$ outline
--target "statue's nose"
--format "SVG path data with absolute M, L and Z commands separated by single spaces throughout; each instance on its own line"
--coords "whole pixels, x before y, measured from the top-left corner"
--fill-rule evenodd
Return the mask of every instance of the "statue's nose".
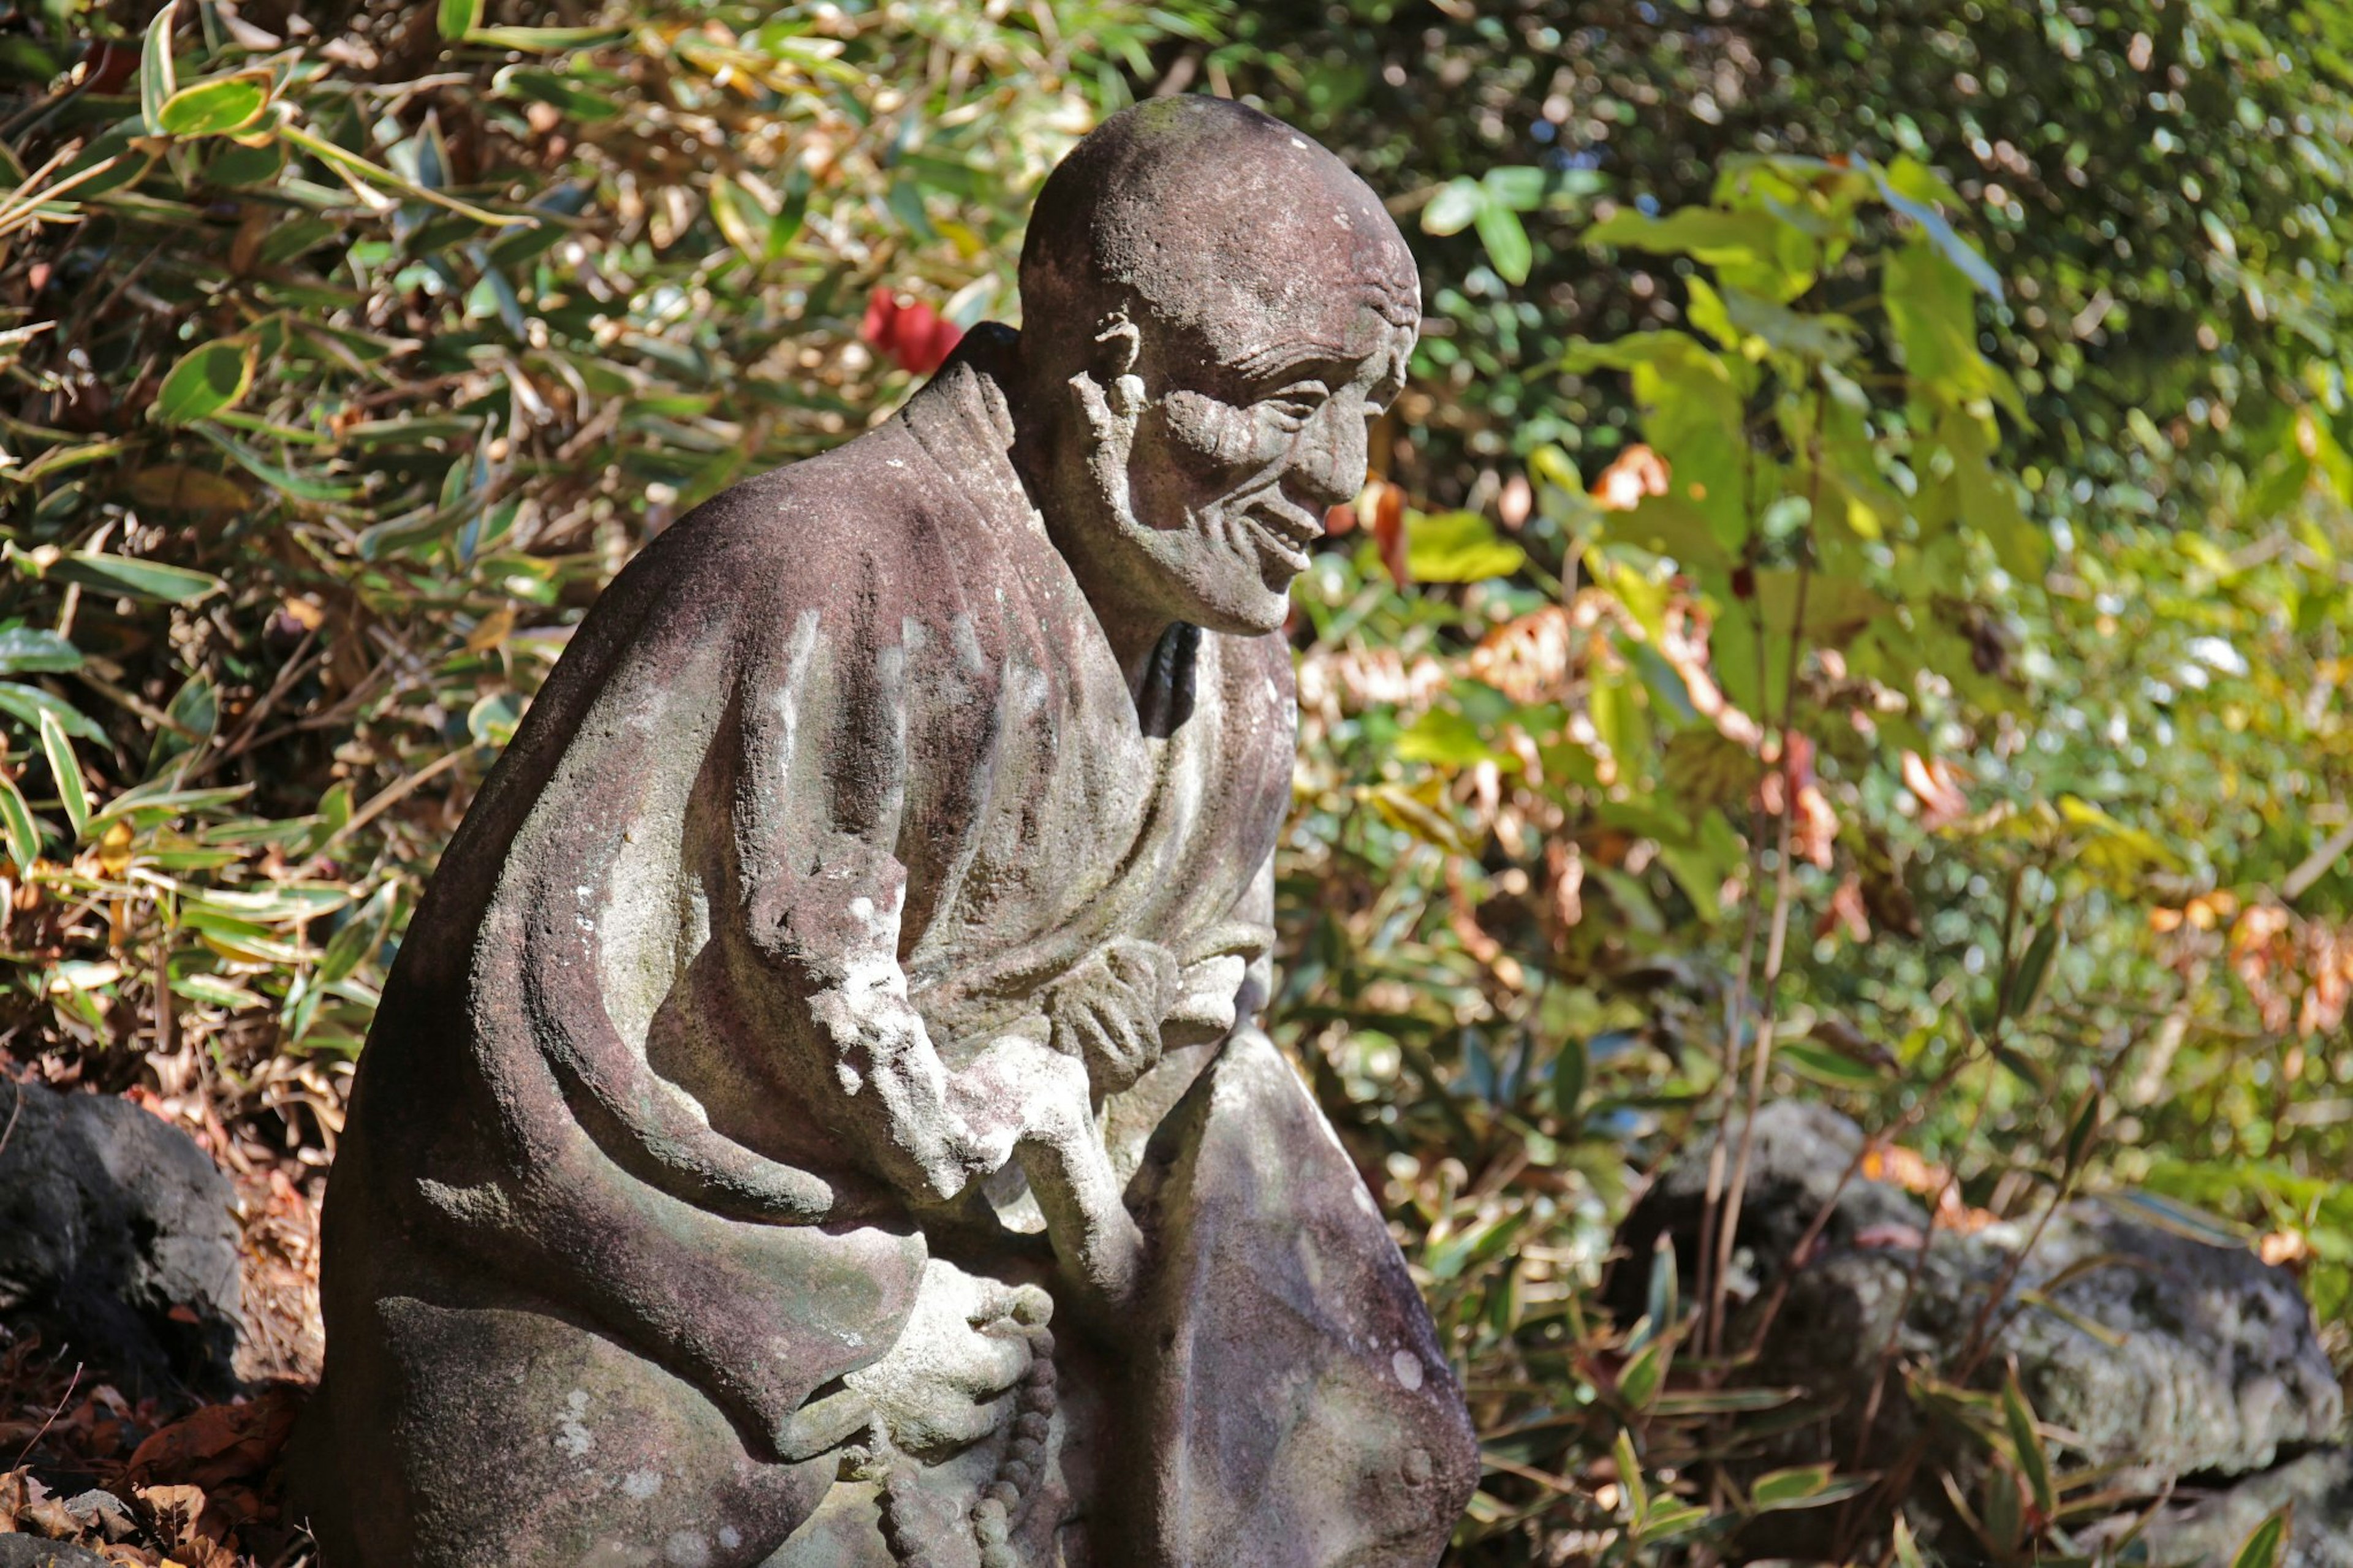
M 1353 499 L 1362 487 L 1367 465 L 1366 424 L 1360 408 L 1352 406 L 1345 397 L 1329 400 L 1302 435 L 1292 472 L 1299 489 L 1314 503 L 1325 509 Z

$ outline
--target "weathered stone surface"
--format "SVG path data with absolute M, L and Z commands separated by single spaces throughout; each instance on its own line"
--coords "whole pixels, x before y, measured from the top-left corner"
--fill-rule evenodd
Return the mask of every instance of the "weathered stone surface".
M 79 1546 L 18 1534 L 0 1534 L 0 1568 L 113 1568 L 105 1557 Z
M 0 1083 L 0 1311 L 25 1314 L 121 1375 L 128 1392 L 168 1387 L 174 1380 L 211 1390 L 230 1384 L 239 1310 L 238 1236 L 232 1187 L 185 1133 L 119 1098 L 59 1092 L 39 1084 Z
M 2263 1477 L 2275 1461 L 2340 1436 L 2344 1400 L 2294 1277 L 2244 1249 L 2210 1246 L 2136 1222 L 2093 1200 L 2072 1202 L 2052 1219 L 2010 1286 L 1978 1381 L 2014 1363 L 2038 1418 L 2068 1434 L 2070 1462 L 2115 1468 L 2114 1485 L 2156 1491 L 2181 1478 L 2255 1476 L 2218 1507 L 2234 1520 L 2272 1487 L 2329 1483 L 2336 1473 L 2309 1459 Z M 1973 1478 L 1982 1456 L 1964 1436 L 1914 1410 L 1899 1377 L 1905 1363 L 1936 1366 L 1966 1341 L 2010 1258 L 2028 1241 L 2030 1226 L 2000 1222 L 1970 1234 L 1937 1229 L 1908 1308 L 1903 1302 L 1927 1210 L 1907 1192 L 1859 1175 L 1839 1187 L 1862 1142 L 1853 1124 L 1819 1106 L 1782 1101 L 1762 1110 L 1739 1235 L 1739 1279 L 1747 1305 L 1733 1324 L 1734 1342 L 1746 1343 L 1755 1314 L 1785 1285 L 1756 1373 L 1761 1381 L 1807 1387 L 1830 1407 L 1827 1421 L 1793 1440 L 1827 1455 L 1850 1456 L 1882 1348 L 1894 1341 L 1897 1370 L 1874 1427 L 1874 1451 L 1896 1455 L 1922 1436 L 1929 1446 L 1917 1500 L 1925 1516 L 1943 1517 L 1937 1468 Z M 1662 1232 L 1674 1237 L 1688 1279 L 1694 1265 L 1708 1154 L 1703 1149 L 1672 1169 L 1632 1210 L 1620 1239 L 1640 1258 Z M 1804 1537 L 1816 1521 L 1792 1514 L 1773 1521 L 1773 1551 L 1800 1552 L 1821 1544 Z M 1783 1267 L 1809 1226 L 1836 1198 L 1819 1242 L 1783 1279 Z M 1612 1298 L 1620 1313 L 1634 1310 L 1620 1281 Z M 2057 1310 L 2023 1300 L 2025 1292 L 2042 1292 Z M 2187 1532 L 2199 1515 L 2175 1514 Z
M 2209 1471 L 2237 1476 L 2269 1467 L 2282 1449 L 2329 1440 L 2342 1425 L 2342 1396 L 2294 1278 L 2241 1248 L 2215 1247 L 2125 1220 L 2094 1203 L 2073 1204 L 2051 1221 L 2009 1297 L 2064 1279 L 2049 1295 L 2067 1314 L 2026 1305 L 1995 1338 L 1989 1367 L 2016 1357 L 2022 1386 L 2041 1418 L 2073 1434 L 2073 1450 L 2093 1464 L 2120 1466 L 2119 1484 L 2158 1486 L 2166 1479 Z M 1829 1252 L 1797 1274 L 1772 1340 L 1771 1375 L 1796 1375 L 1817 1386 L 1855 1387 L 1855 1346 L 1885 1344 L 1912 1256 L 1899 1247 Z M 1963 1342 L 2010 1255 L 2025 1241 L 2023 1226 L 1997 1225 L 1968 1237 L 1938 1235 L 1900 1336 L 1901 1355 L 1925 1357 Z M 2108 1330 L 2110 1343 L 2084 1323 Z
M 452 846 L 405 941 L 363 1062 L 324 1221 L 327 1379 L 299 1446 L 297 1493 L 332 1565 L 888 1564 L 1428 1563 L 1476 1477 L 1468 1418 L 1393 1243 L 1320 1115 L 1250 1022 L 1269 986 L 1272 849 L 1288 798 L 1296 713 L 1282 622 L 1324 510 L 1361 486 L 1367 422 L 1399 386 L 1419 315 L 1412 259 L 1379 201 L 1334 158 L 1290 128 L 1239 105 L 1190 98 L 1140 105 L 1086 139 L 1044 186 L 1021 268 L 1026 331 L 984 325 L 895 418 L 841 449 L 726 492 L 665 533 L 622 574 L 579 629 Z
M 2153 1562 L 2223 1567 L 2263 1521 L 2284 1505 L 2293 1505 L 2287 1551 L 2281 1568 L 2353 1568 L 2353 1449 L 2337 1447 L 2304 1455 L 2270 1470 L 2221 1488 L 2186 1489 L 2179 1500 L 2161 1510 L 2142 1532 Z M 2123 1535 L 2136 1521 L 2120 1518 L 2110 1528 L 2091 1532 L 2084 1543 L 2088 1547 Z

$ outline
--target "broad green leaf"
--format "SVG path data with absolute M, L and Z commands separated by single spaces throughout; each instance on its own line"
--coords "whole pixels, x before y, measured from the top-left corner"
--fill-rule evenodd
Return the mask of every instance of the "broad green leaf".
M 1883 172 L 1873 164 L 1870 173 L 1883 200 L 1918 225 L 1942 253 L 1976 288 L 2000 300 L 2005 293 L 2000 278 L 1975 247 L 1961 238 L 1932 204 L 1940 195 L 1949 200 L 1949 191 L 1936 192 L 1943 183 L 1926 167 L 1905 156 Z
M 549 103 L 575 120 L 590 124 L 617 118 L 623 112 L 620 100 L 612 92 L 599 92 L 559 72 L 523 67 L 509 67 L 501 70 L 494 79 L 494 91 L 503 96 L 519 97 Z
M 1685 255 L 1716 268 L 1722 280 L 1778 302 L 1795 299 L 1814 282 L 1820 258 L 1816 242 L 1798 226 L 1767 213 L 1688 206 L 1661 218 L 1627 206 L 1588 229 L 1582 237 L 1588 243 L 1617 246 L 1666 255 Z
M 1613 1443 L 1613 1457 L 1616 1460 L 1620 1486 L 1626 1495 L 1631 1518 L 1638 1526 L 1649 1512 L 1649 1497 L 1643 1479 L 1643 1469 L 1630 1432 L 1621 1426 Z
M 0 680 L 0 711 L 37 735 L 42 716 L 50 715 L 68 733 L 106 747 L 111 743 L 105 731 L 65 700 L 30 684 Z
M 1807 1040 L 1787 1042 L 1777 1048 L 1776 1058 L 1803 1077 L 1831 1088 L 1871 1090 L 1885 1083 L 1889 1076 L 1885 1069 L 1855 1059 L 1833 1049 Z
M 58 792 L 59 803 L 78 839 L 83 832 L 90 816 L 90 801 L 71 742 L 55 716 L 44 710 L 38 719 L 40 742 Z
M 1451 854 L 1475 854 L 1478 847 L 1454 817 L 1441 790 L 1416 791 L 1398 784 L 1384 783 L 1360 791 L 1360 796 L 1387 823 L 1409 836 Z M 1432 784 L 1441 783 L 1433 776 Z
M 164 133 L 160 111 L 177 89 L 172 40 L 176 20 L 178 0 L 168 0 L 147 27 L 142 44 L 139 79 L 141 113 L 145 132 L 151 135 Z
M 364 906 L 350 914 L 328 943 L 316 975 L 322 986 L 341 980 L 376 950 L 384 938 L 394 905 L 396 885 L 387 881 L 372 896 Z
M 2279 1568 L 2284 1558 L 2288 1526 L 2293 1509 L 2292 1504 L 2268 1516 L 2253 1530 L 2232 1556 L 2231 1568 Z
M 79 584 L 99 591 L 161 603 L 192 604 L 225 589 L 224 581 L 212 574 L 160 562 L 107 553 L 81 552 L 63 556 L 47 569 L 49 579 Z
M 2177 869 L 2183 864 L 2179 856 L 2151 834 L 2122 823 L 2101 809 L 2074 795 L 2063 795 L 2057 805 L 2061 819 L 2078 831 L 2080 858 L 2094 868 L 2126 876 L 2152 868 Z
M 1472 226 L 1487 202 L 1486 191 L 1477 181 L 1461 177 L 1440 187 L 1423 208 L 1421 226 L 1424 232 L 1437 236 L 1450 236 Z
M 2036 932 L 2010 976 L 2004 996 L 2005 1016 L 2014 1021 L 2026 1019 L 2041 997 L 2052 963 L 2058 951 L 2062 934 L 2056 917 L 2045 922 Z
M 95 139 L 58 174 L 59 186 L 71 185 L 71 198 L 80 203 L 136 182 L 154 164 L 153 154 L 132 146 L 133 139 L 151 133 L 142 118 L 123 120 Z M 100 163 L 112 163 L 102 172 L 97 172 Z
M 33 673 L 69 672 L 80 668 L 84 661 L 80 650 L 70 641 L 52 631 L 21 626 L 0 629 L 0 675 Z
M 1491 168 L 1484 173 L 1480 182 L 1489 204 L 1517 212 L 1534 211 L 1543 204 L 1546 186 L 1546 173 L 1543 168 L 1530 165 L 1506 165 Z
M 160 108 L 156 118 L 160 131 L 165 134 L 186 137 L 219 135 L 243 129 L 259 118 L 269 98 L 267 78 L 249 74 L 229 77 L 191 85 L 174 93 Z
M 523 704 L 518 695 L 511 690 L 486 694 L 476 701 L 469 710 L 467 721 L 469 731 L 479 744 L 495 748 L 503 747 L 511 741 L 522 717 Z
M 1455 770 L 1487 763 L 1517 764 L 1517 759 L 1499 752 L 1488 744 L 1476 723 L 1458 710 L 1440 706 L 1426 711 L 1398 734 L 1394 751 L 1399 760 L 1427 763 Z
M 585 48 L 617 41 L 627 36 L 627 28 L 607 26 L 476 26 L 470 30 L 466 41 L 492 48 L 537 53 L 549 53 Z
M 1833 1467 L 1828 1463 L 1770 1471 L 1757 1478 L 1749 1489 L 1752 1508 L 1760 1512 L 1813 1506 L 1831 1484 Z
M 1525 283 L 1532 265 L 1532 245 L 1520 217 L 1509 207 L 1492 200 L 1482 203 L 1473 222 L 1494 270 L 1512 285 Z
M 1643 1346 L 1626 1364 L 1619 1376 L 1617 1392 L 1628 1407 L 1638 1412 L 1647 1409 L 1662 1390 L 1672 1356 L 1672 1341 L 1660 1337 Z
M 438 25 L 439 35 L 444 41 L 453 43 L 466 40 L 478 28 L 482 10 L 482 0 L 438 0 Z
M 1525 552 L 1519 545 L 1499 538 L 1493 526 L 1478 512 L 1461 510 L 1436 514 L 1407 513 L 1409 572 L 1413 580 L 1428 583 L 1469 583 L 1506 576 L 1517 571 L 1525 560 Z
M 1584 1042 L 1574 1039 L 1563 1041 L 1554 1062 L 1551 1079 L 1551 1095 L 1554 1111 L 1565 1125 L 1574 1128 L 1582 1105 L 1589 1075 L 1589 1060 Z
M 712 177 L 709 200 L 713 219 L 729 243 L 755 265 L 773 258 L 782 248 L 771 246 L 772 216 L 748 191 L 723 173 Z
M 0 773 L 0 834 L 4 834 L 10 855 L 20 874 L 31 867 L 39 855 L 42 843 L 42 835 L 28 805 L 14 780 Z
M 2055 1515 L 2057 1506 L 2052 1468 L 2033 1412 L 2013 1370 L 2006 1379 L 2002 1390 L 2004 1417 L 2013 1453 L 2024 1476 L 2037 1510 L 2046 1521 Z
M 150 416 L 166 426 L 182 426 L 202 420 L 237 404 L 249 389 L 256 366 L 252 345 L 230 338 L 200 344 L 181 358 L 164 376 Z
M 267 1005 L 266 998 L 248 987 L 222 975 L 200 972 L 172 976 L 171 986 L 174 992 L 192 1000 L 234 1010 L 261 1007 Z
M 1662 1498 L 1655 1509 L 1651 1511 L 1639 1532 L 1639 1538 L 1645 1545 L 1663 1542 L 1690 1532 L 1717 1517 L 1706 1508 L 1680 1500 Z

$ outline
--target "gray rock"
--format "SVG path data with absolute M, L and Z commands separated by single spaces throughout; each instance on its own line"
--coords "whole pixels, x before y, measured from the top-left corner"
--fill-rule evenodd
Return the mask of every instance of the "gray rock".
M 240 1300 L 236 1196 L 228 1183 L 185 1133 L 126 1101 L 109 1096 L 57 1092 L 44 1086 L 0 1082 L 0 1127 L 10 1128 L 0 1145 L 0 1311 L 30 1317 L 134 1394 L 180 1383 L 208 1393 L 231 1385 Z
M 2221 1568 L 2263 1520 L 2284 1505 L 2293 1505 L 2287 1551 L 2281 1568 L 2353 1568 L 2353 1449 L 2335 1447 L 2306 1454 L 2233 1485 L 2218 1489 L 2187 1489 L 2151 1520 L 2142 1534 L 2153 1563 Z M 2124 1518 L 2085 1536 L 2086 1547 L 2120 1537 L 2134 1521 Z
M 0 1568 L 113 1568 L 107 1559 L 80 1546 L 19 1534 L 0 1534 Z
M 101 1489 L 92 1489 L 64 1500 L 61 1507 L 79 1521 L 85 1531 L 96 1531 L 110 1542 L 124 1541 L 138 1531 L 138 1522 L 126 1503 L 113 1493 Z
M 1827 1107 L 1807 1101 L 1778 1100 L 1761 1109 L 1751 1149 L 1734 1273 L 1745 1294 L 1777 1274 L 1823 1206 L 1836 1201 L 1820 1242 L 1826 1251 L 1841 1250 L 1875 1226 L 1917 1224 L 1923 1211 L 1907 1193 L 1877 1182 L 1840 1180 L 1864 1142 L 1860 1128 Z M 1668 1167 L 1637 1202 L 1620 1229 L 1619 1243 L 1628 1260 L 1612 1273 L 1606 1298 L 1613 1311 L 1628 1322 L 1642 1310 L 1651 1257 L 1661 1236 L 1670 1237 L 1676 1249 L 1679 1275 L 1688 1290 L 1701 1277 L 1697 1250 L 1705 1204 L 1707 1173 L 1715 1147 L 1712 1140 Z M 1742 1123 L 1736 1119 L 1725 1131 L 1723 1158 L 1727 1173 L 1736 1160 Z
M 2118 1485 L 2159 1487 L 2168 1479 L 2204 1472 L 2240 1476 L 2269 1468 L 2280 1452 L 2331 1439 L 2343 1421 L 2342 1394 L 2293 1275 L 2265 1265 L 2248 1249 L 2210 1246 L 2126 1220 L 2094 1202 L 2075 1202 L 2052 1219 L 2014 1282 L 1985 1367 L 1998 1371 L 2012 1357 L 2036 1415 L 2073 1435 L 2069 1448 L 2084 1462 L 2118 1467 Z M 1907 1248 L 1831 1250 L 1795 1275 L 1767 1356 L 1771 1374 L 1852 1394 L 1858 1391 L 1856 1346 L 1886 1345 L 1913 1257 Z M 1966 1237 L 1939 1232 L 1898 1337 L 1899 1358 L 1925 1360 L 1963 1343 L 2027 1227 L 2005 1223 Z M 2021 1300 L 2032 1290 L 2046 1295 L 2050 1308 Z
M 2155 1492 L 2182 1479 L 2256 1477 L 2225 1494 L 2219 1535 L 2272 1491 L 2310 1484 L 2323 1496 L 2338 1474 L 2307 1457 L 2268 1475 L 2274 1463 L 2339 1437 L 2344 1399 L 2295 1278 L 2244 1248 L 2211 1246 L 2148 1226 L 2096 1200 L 2077 1200 L 2052 1218 L 2009 1286 L 1974 1381 L 1990 1386 L 2012 1363 L 2040 1420 L 2063 1432 L 2068 1463 L 2113 1468 L 2113 1485 Z M 1820 1107 L 1783 1101 L 1763 1110 L 1737 1242 L 1743 1305 L 1732 1322 L 1733 1343 L 1747 1343 L 1761 1313 L 1775 1309 L 1755 1374 L 1760 1382 L 1807 1387 L 1827 1410 L 1823 1422 L 1787 1439 L 1773 1462 L 1852 1455 L 1883 1346 L 1897 1352 L 1873 1431 L 1874 1451 L 1892 1457 L 1925 1438 L 1927 1457 L 1914 1502 L 1928 1522 L 1952 1528 L 1935 1474 L 1949 1469 L 1968 1490 L 1983 1466 L 1982 1449 L 1964 1431 L 1912 1404 L 1901 1373 L 1905 1365 L 1939 1368 L 1964 1344 L 2031 1226 L 2000 1222 L 1971 1234 L 1936 1230 L 1915 1292 L 1905 1295 L 1927 1209 L 1908 1192 L 1859 1176 L 1839 1188 L 1862 1137 L 1853 1124 Z M 1638 1258 L 1661 1234 L 1673 1238 L 1687 1268 L 1694 1262 L 1707 1154 L 1696 1150 L 1664 1176 L 1631 1212 L 1620 1239 Z M 1772 1549 L 1799 1554 L 1820 1548 L 1803 1514 L 1772 1520 Z M 1796 1242 L 1827 1203 L 1832 1208 L 1818 1246 L 1783 1276 Z M 1611 1300 L 1621 1315 L 1639 1310 L 1639 1287 L 1614 1282 Z M 2183 1531 L 2201 1516 L 2176 1510 Z

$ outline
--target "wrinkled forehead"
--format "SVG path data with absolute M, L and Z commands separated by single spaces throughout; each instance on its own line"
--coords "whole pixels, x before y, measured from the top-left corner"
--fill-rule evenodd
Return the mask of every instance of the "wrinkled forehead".
M 1205 242 L 1137 290 L 1147 315 L 1191 337 L 1196 353 L 1222 370 L 1251 381 L 1279 374 L 1288 366 L 1308 361 L 1388 364 L 1409 353 L 1420 321 L 1419 277 L 1394 224 L 1374 201 L 1296 201 L 1259 206 L 1243 222 L 1203 225 Z
M 1359 372 L 1369 371 L 1374 380 L 1401 379 L 1417 335 L 1417 324 L 1394 319 L 1381 300 L 1336 294 L 1309 310 L 1261 310 L 1222 341 L 1209 344 L 1219 368 L 1245 382 L 1277 382 L 1306 365 L 1345 364 Z

